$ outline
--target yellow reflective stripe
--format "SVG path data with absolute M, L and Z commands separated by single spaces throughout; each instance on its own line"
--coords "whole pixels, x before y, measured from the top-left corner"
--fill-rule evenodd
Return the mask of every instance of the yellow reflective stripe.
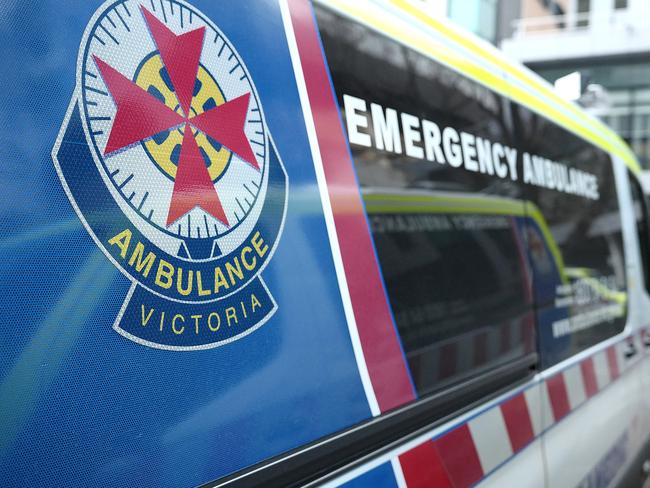
M 478 43 L 474 41 L 469 37 L 437 19 L 426 14 L 414 6 L 403 0 L 390 0 L 390 2 L 401 10 L 422 22 L 470 51 L 472 51 L 490 63 L 501 69 L 523 83 L 533 87 L 546 96 L 552 99 L 581 118 L 585 118 L 584 113 L 576 106 L 558 96 L 551 88 L 505 60 L 486 49 Z M 587 118 L 586 122 L 593 123 L 593 120 Z M 609 130 L 603 125 L 604 130 Z
M 375 29 L 387 34 L 403 43 L 416 49 L 446 64 L 456 67 L 460 71 L 501 93 L 507 97 L 507 89 L 501 74 L 487 70 L 444 44 L 435 41 L 418 30 L 405 30 L 400 28 L 386 19 L 386 12 L 382 11 L 383 15 L 379 15 L 373 10 L 364 9 L 362 3 L 350 2 L 343 0 L 331 0 L 326 3 L 331 5 L 350 16 L 361 20 Z
M 369 208 L 373 209 L 380 205 L 393 205 L 397 208 L 404 208 L 405 204 L 413 207 L 430 208 L 444 207 L 444 209 L 459 209 L 456 211 L 461 212 L 471 207 L 494 211 L 505 214 L 515 216 L 525 216 L 524 204 L 522 202 L 506 201 L 495 199 L 475 197 L 449 196 L 444 197 L 440 196 L 404 195 L 391 195 L 369 194 L 363 196 L 364 200 Z
M 640 166 L 623 140 L 602 122 L 589 117 L 578 107 L 559 96 L 553 89 L 528 74 L 523 70 L 495 55 L 476 42 L 437 19 L 426 14 L 405 0 L 389 0 L 392 4 L 401 10 L 422 22 L 468 50 L 473 52 L 521 82 L 536 90 L 541 94 L 551 99 L 580 119 L 585 124 L 602 131 L 614 139 L 611 143 L 598 134 L 586 135 L 579 124 L 573 123 L 568 127 L 575 131 L 575 127 L 580 127 L 579 133 L 598 145 L 602 144 L 604 149 L 617 154 L 636 172 L 640 170 Z M 540 113 L 550 116 L 553 121 L 557 116 L 557 112 L 543 103 L 536 108 Z M 533 106 L 527 102 L 533 97 L 529 95 L 522 98 L 525 104 Z M 513 88 L 512 84 L 508 84 Z
M 619 147 L 613 143 L 599 136 L 587 128 L 562 112 L 554 110 L 548 106 L 545 102 L 519 87 L 511 86 L 510 97 L 514 100 L 519 102 L 538 112 L 548 116 L 551 120 L 580 135 L 602 149 L 609 153 L 617 154 L 635 173 L 640 172 L 640 167 L 637 161 L 630 153 L 621 151 Z
M 387 34 L 403 43 L 416 49 L 441 62 L 455 67 L 460 71 L 503 94 L 507 96 L 507 87 L 501 74 L 487 70 L 449 47 L 432 39 L 423 33 L 415 29 L 409 30 L 402 29 L 387 18 L 387 13 L 384 9 L 379 16 L 375 10 L 363 8 L 363 2 L 349 2 L 345 0 L 329 0 L 325 2 L 350 16 L 361 20 L 375 29 Z
M 436 213 L 475 214 L 482 214 L 510 216 L 522 216 L 524 215 L 513 215 L 505 209 L 501 209 L 485 207 L 471 207 L 465 206 L 457 207 L 453 206 L 423 205 L 393 204 L 374 204 L 367 207 L 368 214 L 381 213 L 390 213 L 394 214 L 409 213 L 425 213 L 429 214 Z
M 393 4 L 456 42 L 471 50 L 493 64 L 497 63 L 505 72 L 512 74 L 518 73 L 517 79 L 528 85 L 533 85 L 548 92 L 553 100 L 570 109 L 584 124 L 579 123 L 533 95 L 534 89 L 528 92 L 506 81 L 501 73 L 489 71 L 446 46 L 415 30 L 402 29 L 393 22 L 389 22 L 386 10 L 380 15 L 372 9 L 363 8 L 363 2 L 350 2 L 343 0 L 328 0 L 327 3 L 350 16 L 358 18 L 375 29 L 384 33 L 444 64 L 452 66 L 465 75 L 501 94 L 531 108 L 537 112 L 573 131 L 599 147 L 618 156 L 636 173 L 640 173 L 640 166 L 630 151 L 613 131 L 603 125 L 603 130 L 619 144 L 609 141 L 594 131 L 593 122 L 579 108 L 563 100 L 547 87 L 538 81 L 523 75 L 521 71 L 515 70 L 509 64 L 468 40 L 468 38 L 436 20 L 425 15 L 416 8 L 401 0 L 390 0 Z

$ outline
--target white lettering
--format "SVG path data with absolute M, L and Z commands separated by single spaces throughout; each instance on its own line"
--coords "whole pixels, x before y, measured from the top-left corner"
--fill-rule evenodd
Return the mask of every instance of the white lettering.
M 396 110 L 387 107 L 384 113 L 384 108 L 375 103 L 371 103 L 371 111 L 373 123 L 373 130 L 375 138 L 375 144 L 378 149 L 398 153 L 402 153 L 398 116 Z
M 477 153 L 475 145 L 475 136 L 465 132 L 461 132 L 461 144 L 463 152 L 464 161 L 465 167 L 468 171 L 477 172 L 479 168 L 476 158 Z
M 460 132 L 450 126 L 441 126 L 427 119 L 421 119 L 411 114 L 384 107 L 376 103 L 371 103 L 369 114 L 366 100 L 343 94 L 344 108 L 349 140 L 351 144 L 375 148 L 379 150 L 402 154 L 402 149 L 409 158 L 447 164 L 454 168 L 496 176 L 502 179 L 509 177 L 513 181 L 518 181 L 521 167 L 523 183 L 596 200 L 600 199 L 598 179 L 595 175 L 525 151 L 520 158 L 517 149 L 464 131 Z M 401 164 L 401 159 L 397 159 L 393 164 Z
M 441 133 L 437 124 L 425 119 L 422 122 L 422 127 L 424 135 L 424 140 L 426 156 L 426 159 L 430 161 L 436 161 L 439 163 L 444 164 L 446 161 L 440 146 L 441 144 Z
M 444 152 L 449 165 L 456 168 L 462 166 L 463 162 L 462 154 L 460 145 L 458 144 L 459 140 L 459 134 L 453 127 L 446 127 L 442 133 L 442 137 Z
M 350 143 L 367 147 L 371 147 L 372 144 L 370 135 L 360 132 L 359 129 L 368 127 L 368 122 L 365 113 L 367 109 L 367 106 L 365 101 L 359 98 L 351 96 L 347 94 L 343 96 L 344 102 L 344 107 L 348 136 Z
M 424 150 L 419 146 L 415 145 L 415 143 L 420 143 L 422 139 L 421 134 L 419 130 L 414 130 L 420 128 L 420 122 L 418 118 L 407 113 L 402 113 L 401 118 L 403 130 L 405 151 L 406 155 L 415 158 L 420 159 L 424 159 Z

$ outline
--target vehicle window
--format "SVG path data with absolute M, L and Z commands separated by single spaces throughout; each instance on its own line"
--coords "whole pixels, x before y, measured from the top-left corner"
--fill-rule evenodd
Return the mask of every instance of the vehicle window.
M 650 290 L 650 259 L 648 246 L 650 245 L 650 230 L 648 226 L 648 211 L 647 202 L 640 184 L 634 175 L 628 171 L 628 176 L 630 184 L 634 210 L 634 214 L 639 245 L 642 263 L 641 263 L 643 271 L 646 289 Z
M 414 382 L 420 395 L 433 392 L 470 374 L 516 358 L 533 349 L 533 344 L 524 340 L 530 323 L 526 321 L 528 311 L 526 274 L 521 267 L 526 260 L 516 220 L 508 216 L 473 214 L 464 212 L 439 214 L 415 214 L 399 211 L 399 204 L 390 212 L 374 210 L 375 205 L 382 206 L 380 201 L 370 200 L 367 205 L 374 239 L 395 318 Z
M 522 181 L 532 220 L 528 234 L 536 300 L 538 328 L 543 366 L 548 366 L 618 333 L 624 328 L 627 308 L 626 280 L 620 214 L 612 163 L 609 155 L 551 122 L 523 107 L 513 104 L 514 121 L 522 164 Z M 548 273 L 548 262 L 555 262 L 555 272 Z
M 391 308 L 416 390 L 421 397 L 534 354 L 534 319 L 529 265 L 525 247 L 526 207 L 517 176 L 515 143 L 509 103 L 497 94 L 446 67 L 371 30 L 328 11 L 318 10 L 318 23 L 354 161 Z

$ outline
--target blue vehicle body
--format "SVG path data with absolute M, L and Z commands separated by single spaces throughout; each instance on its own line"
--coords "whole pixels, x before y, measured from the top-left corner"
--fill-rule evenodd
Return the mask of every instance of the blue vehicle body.
M 224 347 L 203 351 L 177 352 L 152 349 L 130 342 L 111 329 L 131 282 L 105 257 L 82 226 L 60 184 L 50 154 L 74 90 L 77 55 L 84 28 L 99 4 L 72 0 L 5 4 L 2 8 L 0 94 L 2 198 L 0 203 L 2 316 L 5 331 L 0 340 L 0 479 L 12 486 L 190 486 L 209 481 L 369 418 L 370 412 L 358 374 L 338 288 L 304 123 L 280 11 L 275 2 L 257 2 L 254 7 L 197 0 L 194 5 L 215 21 L 240 52 L 257 84 L 267 121 L 290 178 L 291 185 L 283 237 L 263 277 L 280 305 L 271 320 L 248 337 Z

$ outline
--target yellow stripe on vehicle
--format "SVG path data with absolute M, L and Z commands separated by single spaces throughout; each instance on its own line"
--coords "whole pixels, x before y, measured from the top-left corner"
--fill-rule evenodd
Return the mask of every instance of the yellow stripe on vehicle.
M 576 105 L 562 98 L 548 85 L 536 79 L 524 70 L 491 52 L 470 37 L 432 16 L 428 15 L 417 7 L 404 0 L 389 0 L 393 5 L 446 37 L 479 56 L 538 93 L 554 101 L 579 119 L 582 123 L 607 134 L 614 141 L 608 141 L 604 138 L 595 134 L 595 139 L 588 137 L 591 142 L 603 144 L 602 148 L 615 153 L 625 161 L 635 172 L 640 171 L 640 167 L 626 143 L 613 131 L 603 123 L 597 119 L 590 117 Z M 542 103 L 542 111 L 536 110 L 556 120 L 557 112 Z M 528 102 L 530 96 L 522 98 L 525 105 L 532 107 Z M 575 127 L 580 125 L 566 126 L 575 132 Z M 580 131 L 581 135 L 585 135 Z
M 553 90 L 514 67 L 440 21 L 428 16 L 417 8 L 402 0 L 390 0 L 394 5 L 455 42 L 472 51 L 498 68 L 494 70 L 488 70 L 417 30 L 404 28 L 386 11 L 377 6 L 371 8 L 367 2 L 350 2 L 343 0 L 329 0 L 325 3 L 350 16 L 439 62 L 452 67 L 464 75 L 475 80 L 496 92 L 524 105 L 585 139 L 604 150 L 620 157 L 631 170 L 638 174 L 641 168 L 627 145 L 610 129 L 605 126 L 596 127 L 593 119 L 589 118 L 580 108 L 560 98 Z M 545 102 L 540 91 L 575 114 L 580 122 Z M 506 80 L 505 74 L 511 75 L 531 89 L 525 90 Z M 599 128 L 612 139 L 611 141 L 597 132 Z

